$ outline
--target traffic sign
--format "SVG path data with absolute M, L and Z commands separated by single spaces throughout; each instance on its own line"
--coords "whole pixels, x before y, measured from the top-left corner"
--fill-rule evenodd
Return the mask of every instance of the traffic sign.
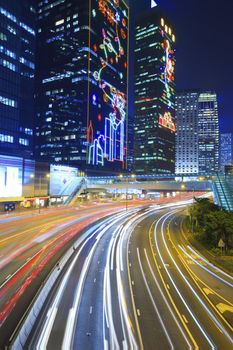
M 218 247 L 223 248 L 225 247 L 225 243 L 222 239 L 221 237 L 218 243 Z

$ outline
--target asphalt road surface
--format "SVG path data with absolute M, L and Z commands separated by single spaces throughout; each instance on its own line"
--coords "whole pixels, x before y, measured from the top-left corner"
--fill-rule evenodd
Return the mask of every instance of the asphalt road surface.
M 54 287 L 27 342 L 27 348 L 40 350 L 47 349 L 185 349 L 233 349 L 232 328 L 233 296 L 232 289 L 233 278 L 213 266 L 188 245 L 182 231 L 182 221 L 183 215 L 180 207 L 157 208 L 152 205 L 144 209 L 132 208 L 103 220 L 86 231 L 81 244 L 76 248 L 72 259 L 66 267 L 62 278 Z

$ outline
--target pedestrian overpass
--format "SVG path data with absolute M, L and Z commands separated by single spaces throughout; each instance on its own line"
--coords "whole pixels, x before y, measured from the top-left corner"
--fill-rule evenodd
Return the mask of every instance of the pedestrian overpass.
M 79 196 L 83 196 L 89 193 L 93 193 L 97 194 L 103 192 L 123 192 L 128 193 L 134 190 L 143 191 L 144 193 L 151 192 L 185 192 L 189 191 L 196 192 L 205 192 L 212 191 L 213 193 L 215 202 L 223 208 L 229 211 L 233 211 L 233 175 L 227 176 L 223 174 L 216 174 L 194 176 L 192 175 L 188 176 L 164 175 L 137 175 L 131 174 L 129 175 L 109 176 L 83 177 L 80 182 L 80 178 L 76 179 L 72 185 L 75 190 L 72 193 L 67 200 L 67 204 L 73 205 Z

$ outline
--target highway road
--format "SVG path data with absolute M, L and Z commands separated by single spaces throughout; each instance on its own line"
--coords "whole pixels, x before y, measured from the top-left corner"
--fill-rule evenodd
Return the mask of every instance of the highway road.
M 233 349 L 232 326 L 233 278 L 213 266 L 189 246 L 182 233 L 182 212 L 180 207 L 172 207 L 159 209 L 153 205 L 146 208 L 132 208 L 126 212 L 119 213 L 96 224 L 86 231 L 82 241 L 76 249 L 72 259 L 67 266 L 62 277 L 55 286 L 28 340 L 27 347 L 40 350 L 47 349 L 193 349 Z
M 83 229 L 102 218 L 126 209 L 123 203 L 115 204 L 116 203 L 102 204 L 94 203 L 93 205 L 83 205 L 78 207 L 70 208 L 63 207 L 49 210 L 43 210 L 40 214 L 36 211 L 20 215 L 2 215 L 0 218 L 0 267 L 1 271 L 0 278 L 0 349 L 4 346 L 8 338 L 13 331 L 32 299 L 50 271 L 59 259 L 76 239 Z

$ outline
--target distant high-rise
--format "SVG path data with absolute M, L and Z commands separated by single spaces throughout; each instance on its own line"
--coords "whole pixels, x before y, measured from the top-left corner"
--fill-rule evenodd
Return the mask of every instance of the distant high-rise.
M 81 170 L 100 171 L 121 171 L 127 167 L 126 161 L 127 145 L 127 129 L 128 49 L 128 8 L 123 0 L 93 0 L 89 1 L 77 0 L 70 0 L 58 1 L 48 0 L 38 4 L 38 12 L 37 82 L 36 153 L 37 159 L 45 160 L 50 162 L 78 166 Z
M 1 127 L 0 132 L 0 155 L 26 157 L 31 157 L 33 149 L 33 132 L 34 110 L 34 81 L 35 59 L 35 23 L 36 18 L 34 5 L 34 1 L 30 0 L 15 1 L 1 0 L 0 3 L 0 123 Z
M 176 129 L 175 118 L 175 94 L 174 89 L 175 85 L 174 80 L 175 58 L 174 52 L 175 38 L 173 30 L 168 22 L 160 12 L 157 6 L 146 15 L 137 18 L 135 32 L 136 39 L 135 48 L 135 104 L 134 127 L 134 151 L 135 171 L 139 174 L 173 174 L 175 171 L 175 133 Z
M 217 98 L 215 93 L 213 92 L 184 91 L 178 93 L 176 98 L 177 110 L 177 124 L 176 147 L 176 174 L 211 174 L 215 172 L 219 169 L 219 134 L 218 113 Z
M 176 153 L 176 174 L 197 174 L 199 170 L 198 161 L 198 103 L 199 93 L 192 91 L 185 91 L 177 93 L 176 100 L 177 111 L 176 115 L 177 121 Z
M 219 170 L 219 130 L 218 109 L 217 98 L 216 93 L 212 92 L 203 92 L 199 94 L 198 105 L 198 137 L 199 141 L 198 143 L 199 149 L 198 153 L 199 165 L 199 173 L 213 173 Z
M 223 172 L 224 170 L 225 165 L 233 165 L 233 133 L 223 133 L 221 134 L 220 135 L 220 168 Z

